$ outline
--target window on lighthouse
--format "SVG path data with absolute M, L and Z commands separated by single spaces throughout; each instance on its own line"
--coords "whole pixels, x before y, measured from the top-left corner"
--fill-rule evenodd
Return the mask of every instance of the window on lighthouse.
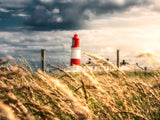
M 75 46 L 75 41 L 76 40 L 72 39 L 72 46 Z

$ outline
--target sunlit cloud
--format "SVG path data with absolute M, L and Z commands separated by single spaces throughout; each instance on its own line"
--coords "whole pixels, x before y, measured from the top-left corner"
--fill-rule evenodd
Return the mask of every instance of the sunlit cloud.
M 21 13 L 17 14 L 12 14 L 13 16 L 24 17 L 29 17 L 29 15 Z
M 3 8 L 0 8 L 0 12 L 6 12 L 6 13 L 11 11 Z
M 54 8 L 52 12 L 56 14 L 60 13 L 60 10 L 58 8 Z

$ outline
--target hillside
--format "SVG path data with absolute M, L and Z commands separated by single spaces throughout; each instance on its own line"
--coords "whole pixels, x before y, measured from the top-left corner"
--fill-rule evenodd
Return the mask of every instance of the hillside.
M 35 73 L 31 72 L 27 64 L 24 66 L 11 60 L 12 61 L 5 66 L 6 62 L 1 62 L 0 81 L 0 119 L 3 120 L 9 119 L 10 120 L 38 120 L 42 119 L 49 120 L 110 120 L 114 119 L 117 120 L 122 119 L 143 120 L 156 120 L 160 119 L 160 89 L 159 84 L 160 72 L 159 70 L 149 71 L 147 72 L 143 71 L 139 71 L 125 72 L 121 71 L 115 66 L 109 62 L 102 60 L 104 62 L 115 70 L 111 72 L 105 70 L 103 65 L 99 63 L 98 65 L 101 67 L 101 71 L 97 72 L 92 71 L 86 66 L 88 69 L 87 73 L 83 68 L 79 67 L 80 71 L 76 73 L 72 72 L 66 72 L 62 67 L 51 66 L 56 69 L 62 72 L 60 73 L 45 73 L 38 69 Z M 95 57 L 94 57 L 94 59 L 100 59 Z

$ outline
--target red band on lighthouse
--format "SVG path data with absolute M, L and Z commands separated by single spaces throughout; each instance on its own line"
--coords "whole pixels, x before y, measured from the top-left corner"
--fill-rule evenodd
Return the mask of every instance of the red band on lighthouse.
M 76 33 L 72 39 L 71 53 L 71 63 L 70 64 L 71 66 L 76 65 L 80 65 L 81 63 L 81 55 L 80 46 L 79 37 Z

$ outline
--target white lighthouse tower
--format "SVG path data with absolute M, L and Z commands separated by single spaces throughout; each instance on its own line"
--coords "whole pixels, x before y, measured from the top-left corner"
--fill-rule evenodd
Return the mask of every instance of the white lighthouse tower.
M 73 38 L 72 39 L 71 53 L 71 60 L 70 64 L 71 66 L 76 65 L 76 66 L 81 64 L 81 55 L 80 44 L 80 40 L 78 34 L 75 34 Z

